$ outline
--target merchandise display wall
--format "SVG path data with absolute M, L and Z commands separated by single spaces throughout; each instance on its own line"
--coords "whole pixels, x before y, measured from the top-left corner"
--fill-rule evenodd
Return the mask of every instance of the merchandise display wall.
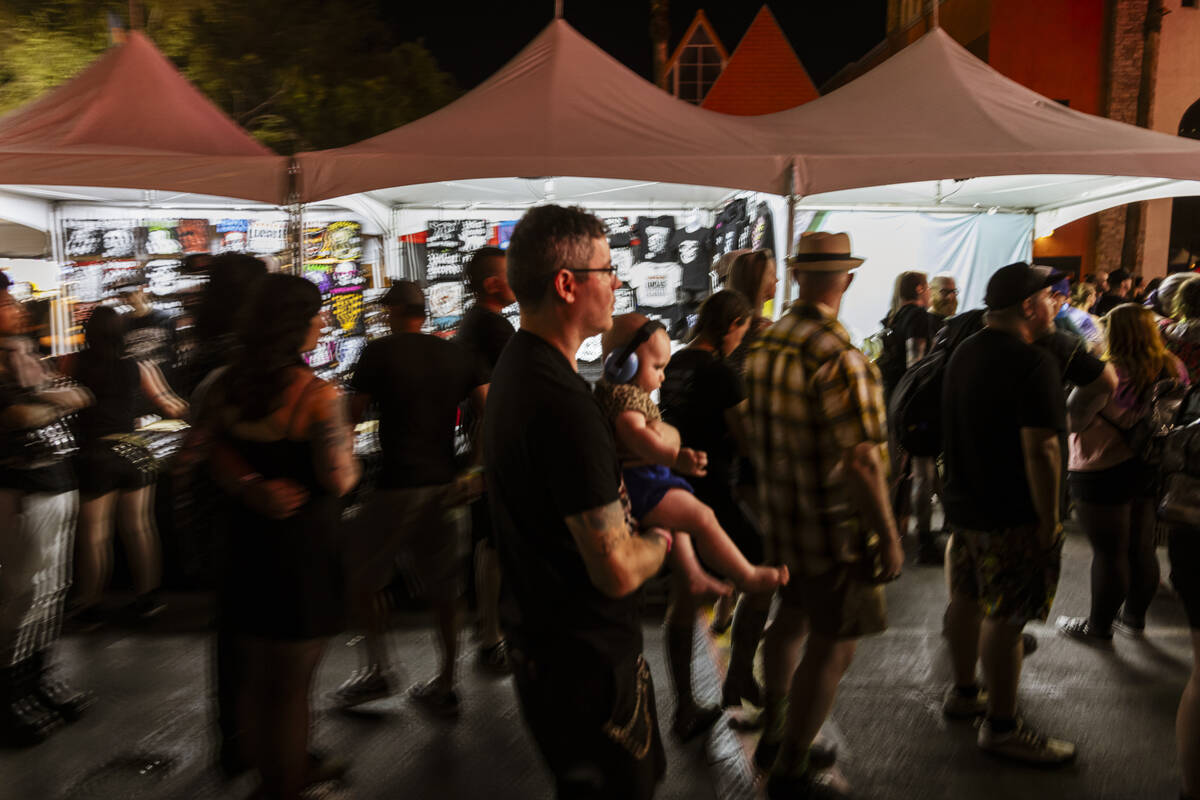
M 776 248 L 774 217 L 770 204 L 754 196 L 737 197 L 715 211 L 701 208 L 618 209 L 590 208 L 605 222 L 614 267 L 622 284 L 616 291 L 614 314 L 639 312 L 666 325 L 676 348 L 681 345 L 694 321 L 698 306 L 717 284 L 714 265 L 726 251 L 749 248 Z M 430 315 L 429 329 L 438 336 L 452 337 L 472 300 L 465 273 L 465 264 L 473 251 L 487 244 L 505 249 L 522 210 L 491 210 L 472 217 L 447 218 L 449 211 L 405 208 L 399 211 L 399 262 L 396 276 L 416 280 L 425 284 Z M 577 356 L 581 373 L 590 380 L 599 376 L 601 352 L 600 336 L 585 340 Z M 519 311 L 513 304 L 504 313 L 515 326 L 519 326 Z

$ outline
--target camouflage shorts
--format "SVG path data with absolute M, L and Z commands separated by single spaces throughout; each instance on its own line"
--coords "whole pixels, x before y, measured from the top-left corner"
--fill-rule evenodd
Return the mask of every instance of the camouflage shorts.
M 1061 566 L 1062 540 L 1048 550 L 1040 548 L 1034 525 L 991 531 L 954 529 L 949 553 L 951 591 L 957 595 L 978 600 L 984 616 L 1019 626 L 1033 620 L 1046 621 L 1057 589 Z

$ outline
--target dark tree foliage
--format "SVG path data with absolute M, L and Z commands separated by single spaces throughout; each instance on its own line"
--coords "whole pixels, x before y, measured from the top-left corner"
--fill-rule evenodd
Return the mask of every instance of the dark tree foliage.
M 281 153 L 346 145 L 391 129 L 438 109 L 458 96 L 458 89 L 419 40 L 405 41 L 377 20 L 377 0 L 144 0 L 136 5 L 145 32 L 197 87 L 261 141 Z M 18 107 L 74 75 L 108 46 L 110 19 L 123 21 L 129 10 L 128 0 L 7 0 L 0 5 L 0 113 Z

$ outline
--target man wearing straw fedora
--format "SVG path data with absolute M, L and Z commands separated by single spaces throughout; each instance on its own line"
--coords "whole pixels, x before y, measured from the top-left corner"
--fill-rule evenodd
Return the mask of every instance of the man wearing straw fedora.
M 843 296 L 863 259 L 851 256 L 850 237 L 844 233 L 805 233 L 788 261 L 799 299 L 763 336 L 747 360 L 750 449 L 757 468 L 768 563 L 786 564 L 792 572 L 792 582 L 781 590 L 781 608 L 765 640 L 766 727 L 754 757 L 760 768 L 770 771 L 767 787 L 770 798 L 843 797 L 831 774 L 816 771 L 830 762 L 811 746 L 830 712 L 840 679 L 852 661 L 858 638 L 886 629 L 883 583 L 899 575 L 904 557 L 886 488 L 886 427 L 880 373 L 854 345 L 837 317 Z M 807 646 L 798 666 L 794 660 L 807 631 Z

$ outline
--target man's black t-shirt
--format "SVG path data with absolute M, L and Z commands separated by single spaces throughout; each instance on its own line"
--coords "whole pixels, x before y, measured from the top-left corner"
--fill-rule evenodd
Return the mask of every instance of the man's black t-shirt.
M 1111 293 L 1106 293 L 1095 304 L 1091 312 L 1094 316 L 1103 316 L 1116 307 L 1123 304 L 1132 302 L 1129 298 Z
M 515 332 L 511 323 L 502 315 L 476 304 L 469 309 L 464 317 L 455 337 L 456 342 L 477 359 L 486 380 L 490 380 L 491 372 L 498 360 L 506 344 Z
M 500 613 L 507 634 L 520 646 L 536 650 L 571 641 L 584 646 L 612 664 L 641 651 L 640 590 L 622 598 L 610 598 L 599 591 L 591 581 L 565 518 L 610 504 L 620 498 L 620 472 L 612 428 L 589 388 L 560 351 L 538 336 L 521 329 L 511 339 L 493 373 L 484 421 L 484 445 L 488 494 L 504 578 Z
M 708 456 L 707 481 L 731 482 L 736 449 L 735 441 L 726 423 L 725 412 L 744 400 L 745 392 L 741 378 L 731 365 L 711 352 L 695 348 L 688 348 L 675 353 L 668 364 L 660 394 L 660 404 L 664 420 L 679 429 L 682 445 L 706 452 Z
M 1104 362 L 1090 353 L 1086 341 L 1077 335 L 1056 329 L 1035 341 L 1034 344 L 1049 354 L 1053 358 L 1063 380 L 1073 386 L 1086 386 L 1099 378 L 1104 369 Z
M 455 478 L 454 435 L 459 403 L 469 397 L 473 390 L 487 381 L 474 358 L 458 345 L 427 334 L 399 333 L 369 343 L 362 353 L 350 384 L 353 391 L 368 394 L 379 407 L 383 464 L 379 485 L 383 488 L 405 488 L 448 483 Z
M 1042 428 L 1060 432 L 1066 430 L 1065 405 L 1060 371 L 1051 357 L 1012 334 L 986 328 L 958 345 L 950 358 L 944 375 L 943 402 L 946 471 L 945 504 L 947 518 L 953 526 L 986 530 L 1036 523 L 1038 519 L 1028 486 L 1020 433 L 1021 428 Z

